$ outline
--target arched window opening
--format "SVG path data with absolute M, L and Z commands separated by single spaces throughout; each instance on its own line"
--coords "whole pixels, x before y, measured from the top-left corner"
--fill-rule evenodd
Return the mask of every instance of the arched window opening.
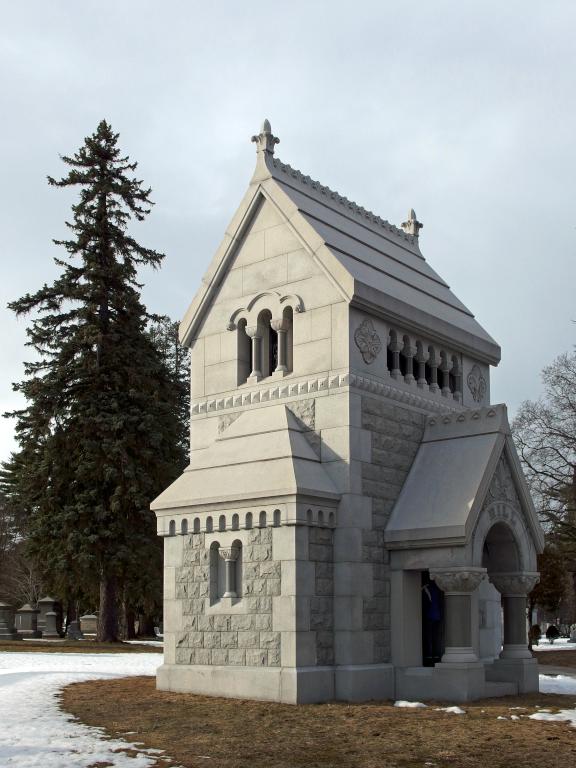
M 313 514 L 311 509 L 308 509 L 306 515 L 308 524 L 312 524 L 313 522 Z
M 335 522 L 335 517 L 334 512 L 330 512 L 329 515 L 329 524 L 330 526 L 334 526 Z
M 324 525 L 324 514 L 322 510 L 321 509 L 318 513 L 318 524 L 320 525 Z
M 195 533 L 199 533 L 200 531 L 200 520 L 197 516 L 194 520 L 193 527 L 193 532 Z
M 181 523 L 181 533 L 185 536 L 188 532 L 188 521 L 187 519 L 183 519 Z
M 232 530 L 238 530 L 239 528 L 239 515 L 235 513 L 232 517 Z
M 276 527 L 280 526 L 281 520 L 281 514 L 280 510 L 276 509 L 273 514 L 273 523 L 274 527 Z
M 274 369 L 271 368 L 272 356 L 275 349 L 277 355 L 277 334 L 271 327 L 271 312 L 267 309 L 260 312 L 257 322 L 258 332 L 261 338 L 260 347 L 260 370 L 263 378 L 268 377 Z
M 210 585 L 209 590 L 211 604 L 223 598 L 239 598 L 242 594 L 242 545 L 239 540 L 235 540 L 230 547 L 223 547 L 217 542 L 213 542 L 210 547 Z
M 212 532 L 213 530 L 213 520 L 211 516 L 208 516 L 206 520 L 206 531 L 208 532 Z
M 251 340 L 246 331 L 247 320 L 243 319 L 238 322 L 237 329 L 237 353 L 238 367 L 237 371 L 238 377 L 238 385 L 245 383 L 250 375 L 251 369 Z
M 251 512 L 246 513 L 245 522 L 245 528 L 247 529 L 251 529 L 253 524 L 253 516 Z
M 171 520 L 169 523 L 169 534 L 170 536 L 174 536 L 176 532 L 176 524 L 174 520 Z
M 267 517 L 266 513 L 265 511 L 261 511 L 259 515 L 259 527 L 266 527 Z
M 225 531 L 226 527 L 226 519 L 224 515 L 220 515 L 219 520 L 219 531 Z

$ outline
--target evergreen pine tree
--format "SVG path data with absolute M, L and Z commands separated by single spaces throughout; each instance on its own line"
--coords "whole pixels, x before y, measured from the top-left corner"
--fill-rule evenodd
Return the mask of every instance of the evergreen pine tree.
M 80 201 L 74 206 L 69 239 L 54 242 L 67 250 L 68 258 L 55 260 L 61 271 L 55 282 L 10 304 L 17 315 L 36 313 L 26 333 L 40 360 L 26 365 L 26 379 L 15 387 L 26 397 L 27 407 L 15 413 L 20 447 L 15 481 L 20 500 L 27 510 L 30 545 L 52 582 L 59 579 L 67 590 L 77 587 L 85 594 L 98 585 L 100 610 L 98 640 L 112 641 L 118 637 L 118 603 L 130 588 L 130 579 L 147 567 L 149 554 L 157 551 L 154 516 L 149 510 L 149 501 L 177 475 L 183 462 L 175 383 L 147 329 L 150 318 L 140 298 L 137 271 L 139 265 L 159 266 L 164 255 L 139 245 L 127 230 L 131 220 L 143 221 L 151 209 L 150 191 L 133 175 L 137 165 L 122 155 L 117 145 L 118 136 L 104 120 L 73 156 L 61 158 L 70 170 L 60 181 L 49 177 L 51 186 L 80 188 Z

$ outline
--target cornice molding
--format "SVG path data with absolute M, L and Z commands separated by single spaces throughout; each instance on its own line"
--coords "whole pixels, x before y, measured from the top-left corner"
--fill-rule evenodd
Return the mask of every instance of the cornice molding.
M 398 387 L 375 378 L 347 373 L 340 373 L 302 380 L 279 383 L 269 387 L 259 387 L 251 389 L 242 389 L 235 394 L 211 398 L 203 398 L 192 402 L 191 413 L 193 417 L 209 413 L 213 413 L 254 404 L 272 402 L 301 395 L 351 387 L 370 394 L 383 396 L 395 401 L 427 411 L 445 414 L 457 413 L 463 410 L 463 406 L 455 401 L 450 401 L 438 394 L 437 398 L 430 397 Z

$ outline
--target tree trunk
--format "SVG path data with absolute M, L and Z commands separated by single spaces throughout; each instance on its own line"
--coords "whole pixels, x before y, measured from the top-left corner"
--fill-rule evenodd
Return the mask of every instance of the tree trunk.
M 124 630 L 123 639 L 128 640 L 132 640 L 136 638 L 135 623 L 135 614 L 134 610 L 129 607 L 125 602 L 124 605 Z
M 155 637 L 154 630 L 154 617 L 149 614 L 139 614 L 139 625 L 138 636 L 142 638 L 143 637 Z
M 115 577 L 110 577 L 103 575 L 100 582 L 100 603 L 97 636 L 98 642 L 116 642 L 118 639 L 118 621 L 117 598 L 117 581 Z

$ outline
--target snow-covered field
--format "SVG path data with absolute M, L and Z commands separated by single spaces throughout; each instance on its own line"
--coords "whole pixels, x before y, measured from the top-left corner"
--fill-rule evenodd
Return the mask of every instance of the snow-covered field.
M 100 730 L 77 723 L 58 708 L 57 698 L 61 689 L 69 683 L 87 680 L 142 675 L 154 675 L 163 658 L 159 653 L 122 654 L 23 653 L 0 653 L 0 767 L 37 768 L 86 767 L 98 762 L 108 763 L 121 768 L 145 768 L 153 764 L 152 754 L 159 754 L 140 747 L 129 741 L 104 739 Z M 115 750 L 135 746 L 139 755 L 132 757 Z

